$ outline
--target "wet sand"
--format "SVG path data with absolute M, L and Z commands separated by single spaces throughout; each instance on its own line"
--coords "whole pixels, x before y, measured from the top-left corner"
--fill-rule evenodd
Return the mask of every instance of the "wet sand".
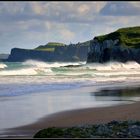
M 12 135 L 12 133 L 15 135 L 23 134 L 25 135 L 24 137 L 26 137 L 31 138 L 35 133 L 41 129 L 43 129 L 49 127 L 69 127 L 79 125 L 88 124 L 92 124 L 105 123 L 109 122 L 113 120 L 140 120 L 140 111 L 139 113 L 140 102 L 136 102 L 136 103 L 124 105 L 114 106 L 111 107 L 95 108 L 80 109 L 78 110 L 66 111 L 53 114 L 43 118 L 36 122 L 35 123 L 12 129 L 9 131 Z M 21 136 L 22 139 L 23 136 Z
M 128 104 L 116 105 L 108 107 L 97 107 L 78 109 L 68 111 L 64 111 L 45 116 L 34 123 L 6 130 L 4 134 L 6 138 L 32 138 L 35 133 L 42 129 L 50 127 L 68 127 L 87 124 L 91 124 L 106 123 L 115 120 L 140 120 L 140 114 L 139 109 L 140 105 L 140 101 L 133 101 Z M 108 92 L 108 90 L 100 90 L 100 92 L 96 94 L 98 95 L 102 93 L 104 93 L 107 97 L 107 95 L 110 96 L 113 94 L 119 94 L 117 96 L 119 97 L 135 95 L 137 96 L 135 97 L 139 97 L 140 89 L 138 88 L 133 88 L 127 89 L 129 88 L 116 89 L 116 87 L 113 91 L 111 88 Z

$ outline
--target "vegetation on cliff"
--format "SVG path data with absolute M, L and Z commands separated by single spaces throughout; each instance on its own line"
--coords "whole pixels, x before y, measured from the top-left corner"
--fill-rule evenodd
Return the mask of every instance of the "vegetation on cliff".
M 89 47 L 90 43 L 90 41 L 87 41 L 82 43 L 78 42 L 77 44 L 71 44 L 71 43 L 68 45 L 67 45 L 63 43 L 54 42 L 50 42 L 45 45 L 41 45 L 34 49 L 34 50 L 38 50 L 41 51 L 39 50 L 44 51 L 51 51 L 51 52 L 55 51 L 56 46 L 57 47 L 59 48 L 63 47 L 61 48 L 66 47 L 81 47 L 82 46 Z
M 103 42 L 105 40 L 114 40 L 119 39 L 119 43 L 123 45 L 124 47 L 133 48 L 140 48 L 140 26 L 135 26 L 137 27 L 131 27 L 118 29 L 118 30 L 109 34 L 96 37 L 94 38 L 96 39 L 100 42 Z
M 75 44 L 69 43 L 71 44 L 67 45 L 63 43 L 54 42 L 50 42 L 45 45 L 41 45 L 34 49 L 21 49 L 15 48 L 11 50 L 11 53 L 6 61 L 15 62 L 20 61 L 24 61 L 30 59 L 34 59 L 44 61 L 81 61 L 94 62 L 98 62 L 117 61 L 125 62 L 128 61 L 135 61 L 139 63 L 140 63 L 140 56 L 139 58 L 140 52 L 140 26 L 136 26 L 138 27 L 132 27 L 119 29 L 116 31 L 106 35 L 98 36 L 91 40 L 83 42 L 79 42 Z M 95 39 L 99 40 L 96 43 Z M 89 53 L 89 49 L 90 47 L 90 51 Z M 116 46 L 118 47 L 113 47 Z
M 38 47 L 34 49 L 36 50 L 49 51 L 54 51 L 55 49 L 55 47 L 65 47 L 66 45 L 62 43 L 54 42 L 50 42 L 45 45 L 41 45 Z
M 87 57 L 88 49 L 90 45 L 90 41 L 87 41 L 85 42 L 74 44 L 71 43 L 68 45 L 61 43 L 54 42 L 50 42 L 45 45 L 41 45 L 38 47 L 34 49 L 27 49 L 13 48 L 11 51 L 11 53 L 6 61 L 11 62 L 21 62 L 25 61 L 29 59 L 32 59 L 42 61 L 54 62 L 59 61 L 63 62 L 80 61 L 86 61 L 87 59 Z

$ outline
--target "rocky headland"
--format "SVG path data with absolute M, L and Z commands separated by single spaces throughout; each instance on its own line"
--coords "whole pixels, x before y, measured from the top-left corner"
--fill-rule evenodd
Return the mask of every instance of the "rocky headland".
M 87 59 L 87 55 L 90 41 L 88 41 L 86 42 L 80 43 L 67 45 L 62 43 L 52 42 L 50 42 L 45 45 L 41 45 L 38 47 L 34 49 L 28 49 L 14 48 L 12 49 L 10 54 L 7 60 L 5 61 L 12 62 L 22 62 L 30 59 L 35 60 L 50 62 L 62 62 L 79 61 L 86 61 Z
M 100 36 L 94 37 L 94 39 L 90 41 L 90 50 L 88 54 L 87 62 L 96 62 L 103 63 L 109 61 L 118 61 L 120 62 L 135 61 L 139 63 L 140 63 L 140 27 L 131 27 L 127 28 L 123 28 L 109 34 Z
M 26 60 L 31 59 L 50 62 L 59 61 L 67 62 L 70 61 L 87 61 L 87 63 L 93 62 L 102 63 L 110 61 L 117 61 L 121 62 L 134 61 L 140 63 L 140 26 L 136 26 L 138 27 L 121 28 L 116 31 L 109 34 L 99 36 L 95 37 L 91 40 L 82 43 L 72 44 L 67 45 L 62 43 L 54 42 L 50 42 L 45 45 L 41 45 L 34 49 L 30 49 L 12 48 L 11 53 L 6 61 L 11 62 L 21 62 Z

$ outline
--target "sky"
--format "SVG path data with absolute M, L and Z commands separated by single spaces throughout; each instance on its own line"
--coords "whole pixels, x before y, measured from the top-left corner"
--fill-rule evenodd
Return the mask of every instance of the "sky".
M 125 27 L 140 26 L 140 2 L 132 1 L 81 1 L 49 1 L 26 1 L 22 2 L 16 1 L 0 1 L 0 53 L 10 53 L 12 48 L 21 48 L 32 49 L 37 47 L 40 45 L 44 45 L 50 42 L 61 42 L 66 44 L 82 42 L 92 39 L 96 36 L 106 34 L 114 31 L 120 28 Z

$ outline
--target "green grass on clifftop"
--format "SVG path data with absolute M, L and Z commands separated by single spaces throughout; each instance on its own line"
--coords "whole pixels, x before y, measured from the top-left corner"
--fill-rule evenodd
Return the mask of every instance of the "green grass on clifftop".
M 90 43 L 90 41 L 85 41 L 87 42 L 81 42 L 83 43 L 80 42 L 76 44 L 71 44 L 67 45 L 62 43 L 52 42 L 50 42 L 45 45 L 41 45 L 34 49 L 35 50 L 41 51 L 45 51 L 54 52 L 56 47 L 72 47 L 70 46 L 75 47 L 83 47 L 81 46 L 89 47 Z
M 110 40 L 110 39 L 114 40 L 119 39 L 120 43 L 124 46 L 130 48 L 140 48 L 140 26 L 136 26 L 138 27 L 131 27 L 118 29 L 118 30 L 109 34 L 95 37 L 99 42 L 101 42 L 105 40 Z
M 49 51 L 54 51 L 55 49 L 55 47 L 62 47 L 67 46 L 65 44 L 61 43 L 54 42 L 50 42 L 45 45 L 41 45 L 38 47 L 34 49 L 36 50 Z

